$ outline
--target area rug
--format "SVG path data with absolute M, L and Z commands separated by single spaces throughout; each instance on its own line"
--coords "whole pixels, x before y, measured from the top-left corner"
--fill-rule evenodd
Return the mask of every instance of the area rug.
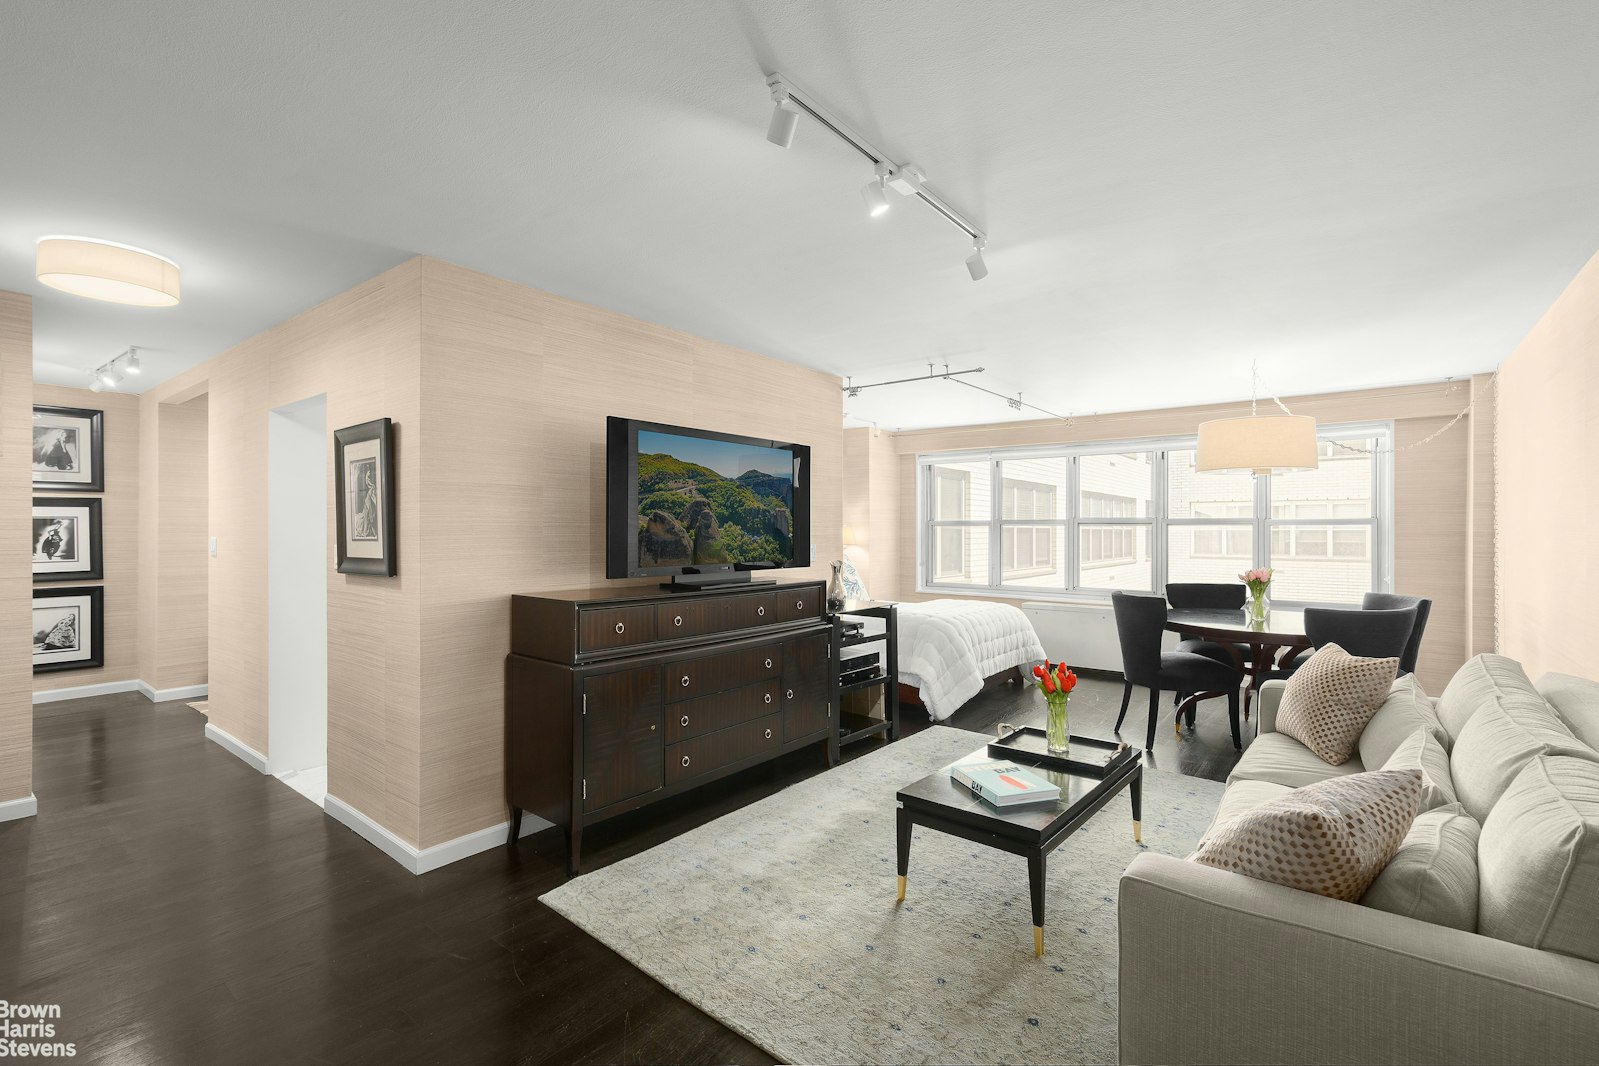
M 787 1063 L 1029 1062 L 1114 1062 L 1117 1057 L 1117 880 L 1141 849 L 1181 856 L 1191 852 L 1221 799 L 1221 784 L 1145 769 L 1143 846 L 1132 842 L 1129 800 L 1118 796 L 1049 858 L 1045 956 L 1034 958 L 1025 860 L 917 826 L 912 842 L 907 902 L 895 905 L 895 794 L 898 788 L 982 746 L 986 735 L 935 726 L 801 783 L 624 861 L 574 879 L 540 899 L 680 996 Z

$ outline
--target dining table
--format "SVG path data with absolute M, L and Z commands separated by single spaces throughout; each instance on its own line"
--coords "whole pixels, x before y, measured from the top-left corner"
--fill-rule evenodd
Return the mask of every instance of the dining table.
M 1166 628 L 1184 637 L 1216 642 L 1231 655 L 1235 666 L 1249 682 L 1245 691 L 1244 718 L 1248 719 L 1253 698 L 1258 692 L 1262 681 L 1271 671 L 1285 668 L 1298 653 L 1313 646 L 1305 632 L 1303 611 L 1272 607 L 1258 620 L 1249 618 L 1244 609 L 1206 608 L 1168 608 Z M 1198 702 L 1225 692 L 1190 693 L 1179 708 L 1179 720 L 1186 715 L 1191 722 Z M 1243 651 L 1244 646 L 1249 649 L 1247 659 Z

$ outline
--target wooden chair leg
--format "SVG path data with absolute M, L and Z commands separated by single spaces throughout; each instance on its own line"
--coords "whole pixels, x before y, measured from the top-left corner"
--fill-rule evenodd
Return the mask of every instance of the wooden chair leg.
M 1152 750 L 1154 742 L 1156 729 L 1160 712 L 1160 693 L 1158 689 L 1151 687 L 1150 694 L 1148 724 L 1146 740 L 1146 750 Z
M 1119 714 L 1113 731 L 1119 734 L 1121 728 L 1128 711 L 1131 697 L 1133 689 L 1133 685 L 1129 680 L 1124 683 L 1124 692 Z
M 1228 692 L 1229 710 L 1229 722 L 1235 749 L 1241 750 L 1241 737 L 1239 717 L 1240 697 L 1237 689 L 1233 689 Z

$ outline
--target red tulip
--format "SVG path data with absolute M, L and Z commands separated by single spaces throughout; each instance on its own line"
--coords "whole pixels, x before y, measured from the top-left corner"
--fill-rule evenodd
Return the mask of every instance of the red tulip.
M 1044 675 L 1044 671 L 1043 667 L 1039 665 L 1035 665 L 1032 672 L 1035 677 L 1041 679 Z
M 1046 694 L 1054 694 L 1057 690 L 1051 674 L 1044 672 L 1042 679 L 1042 686 Z

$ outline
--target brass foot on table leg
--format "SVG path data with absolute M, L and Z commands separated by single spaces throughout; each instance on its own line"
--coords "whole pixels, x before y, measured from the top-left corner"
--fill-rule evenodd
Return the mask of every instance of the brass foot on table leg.
M 898 876 L 898 889 L 897 902 L 903 902 L 906 897 L 906 883 L 907 879 L 905 875 Z
M 1044 938 L 1043 927 L 1034 925 L 1033 929 L 1035 953 L 1035 957 L 1041 957 L 1044 952 Z
M 1135 820 L 1133 823 L 1133 834 L 1135 843 L 1141 843 L 1141 821 Z
M 1174 734 L 1180 738 L 1181 736 L 1181 717 L 1179 714 L 1178 720 L 1174 722 Z

